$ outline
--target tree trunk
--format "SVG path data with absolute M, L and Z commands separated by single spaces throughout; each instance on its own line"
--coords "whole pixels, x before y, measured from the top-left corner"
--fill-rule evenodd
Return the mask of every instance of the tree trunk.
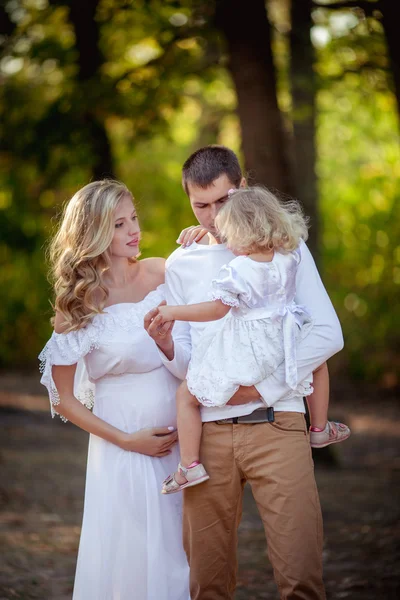
M 315 123 L 316 109 L 315 105 L 316 87 L 316 80 L 313 68 L 314 60 L 314 51 L 311 41 L 310 33 L 312 25 L 311 11 L 313 5 L 311 0 L 291 0 L 291 23 L 290 46 L 291 61 L 290 74 L 292 98 L 293 148 L 293 168 L 297 197 L 302 204 L 306 215 L 310 217 L 310 225 L 308 245 L 315 259 L 319 263 L 318 245 L 319 235 L 318 200 L 315 167 L 316 157 L 315 134 Z M 312 452 L 316 465 L 334 468 L 339 466 L 339 459 L 333 448 L 329 446 Z
M 9 15 L 3 4 L 0 7 L 0 35 L 6 39 L 0 40 L 0 46 L 4 44 L 8 36 L 12 35 L 17 25 L 11 20 Z
M 104 124 L 93 114 L 88 111 L 85 115 L 85 117 L 91 141 L 92 148 L 93 164 L 92 169 L 94 178 L 98 180 L 107 177 L 114 178 L 113 169 L 113 162 L 110 143 L 108 137 Z
M 96 75 L 104 60 L 99 48 L 99 34 L 98 25 L 95 18 L 99 0 L 86 0 L 83 2 L 80 0 L 72 0 L 70 3 L 70 20 L 73 25 L 76 39 L 76 47 L 79 53 L 79 71 L 78 76 L 81 81 L 87 81 Z
M 311 42 L 310 33 L 312 23 L 311 14 L 312 0 L 291 0 L 291 33 L 290 37 L 291 59 L 291 67 L 290 72 L 293 110 L 292 114 L 293 126 L 293 167 L 296 196 L 302 204 L 306 215 L 310 217 L 310 225 L 308 246 L 318 263 L 318 239 L 319 227 L 317 189 L 315 170 L 316 153 L 315 142 L 315 105 L 316 83 L 313 67 L 314 59 L 314 50 Z
M 99 27 L 95 18 L 99 0 L 71 0 L 69 17 L 74 29 L 77 49 L 79 54 L 79 64 L 78 79 L 84 90 L 89 85 L 96 86 L 96 78 L 100 78 L 100 69 L 104 61 L 99 45 Z M 83 116 L 83 121 L 87 129 L 92 149 L 93 165 L 93 176 L 97 179 L 113 176 L 113 164 L 111 148 L 104 122 L 96 113 L 95 107 L 86 106 Z
M 398 3 L 391 0 L 382 0 L 379 7 L 383 15 L 383 25 L 385 33 L 393 78 L 394 84 L 394 91 L 396 96 L 398 116 L 400 122 L 400 43 L 398 38 L 399 34 L 398 29 L 398 20 L 399 8 Z
M 226 38 L 229 56 L 229 68 L 236 90 L 238 102 L 238 111 L 242 132 L 242 144 L 245 160 L 245 166 L 250 180 L 288 193 L 292 192 L 292 187 L 288 161 L 285 135 L 281 115 L 277 104 L 275 71 L 272 53 L 270 27 L 267 17 L 264 0 L 253 0 L 245 5 L 241 0 L 216 0 L 216 25 Z

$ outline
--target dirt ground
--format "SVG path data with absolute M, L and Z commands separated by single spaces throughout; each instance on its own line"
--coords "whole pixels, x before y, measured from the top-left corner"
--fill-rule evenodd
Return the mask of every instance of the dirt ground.
M 71 598 L 82 514 L 87 444 L 87 435 L 73 426 L 49 418 L 47 402 L 35 378 L 2 375 L 0 379 L 0 526 L 0 600 L 67 600 Z M 394 393 L 363 391 L 354 387 L 340 388 L 336 385 L 331 403 L 333 417 L 346 421 L 354 433 L 347 442 L 336 447 L 338 468 L 315 467 L 325 524 L 324 564 L 328 599 L 333 600 L 347 598 L 354 600 L 394 600 L 400 598 L 400 452 L 400 402 Z M 240 564 L 236 600 L 274 599 L 278 597 L 267 555 L 263 529 L 249 489 L 246 488 L 243 518 L 240 528 L 239 550 Z

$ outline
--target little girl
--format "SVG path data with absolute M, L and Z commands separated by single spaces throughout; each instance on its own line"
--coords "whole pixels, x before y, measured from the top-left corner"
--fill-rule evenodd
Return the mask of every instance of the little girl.
M 296 347 L 298 340 L 306 336 L 312 326 L 311 317 L 305 308 L 294 303 L 297 266 L 301 260 L 298 248 L 301 239 L 307 239 L 307 226 L 299 205 L 293 200 L 283 206 L 271 192 L 259 187 L 229 191 L 230 199 L 221 209 L 216 219 L 216 226 L 221 237 L 236 256 L 228 265 L 223 266 L 217 279 L 213 280 L 209 302 L 185 306 L 160 306 L 159 310 L 164 322 L 176 320 L 199 322 L 218 321 L 208 325 L 192 355 L 187 374 L 187 379 L 177 391 L 177 417 L 181 456 L 177 472 L 164 481 L 161 493 L 168 494 L 206 481 L 209 477 L 199 459 L 199 452 L 202 426 L 199 406 L 218 407 L 224 406 L 241 386 L 252 386 L 269 376 L 284 360 L 286 382 L 293 391 L 297 388 Z M 329 394 L 329 380 L 327 367 L 325 363 L 314 372 L 314 388 L 309 405 L 311 421 L 311 446 L 321 447 L 347 439 L 351 432 L 346 425 L 327 421 Z

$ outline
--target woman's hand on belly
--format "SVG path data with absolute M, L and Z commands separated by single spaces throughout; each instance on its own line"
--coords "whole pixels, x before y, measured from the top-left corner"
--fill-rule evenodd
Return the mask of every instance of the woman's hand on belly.
M 173 431 L 168 427 L 155 427 L 153 428 L 143 429 L 131 434 L 122 433 L 120 442 L 118 445 L 126 451 L 135 452 L 154 457 L 162 457 L 170 454 L 172 446 L 178 442 L 178 435 L 177 431 Z

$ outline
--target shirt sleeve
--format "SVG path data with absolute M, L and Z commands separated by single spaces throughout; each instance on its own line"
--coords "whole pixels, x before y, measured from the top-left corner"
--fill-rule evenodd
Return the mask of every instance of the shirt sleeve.
M 161 349 L 157 347 L 161 359 L 165 367 L 176 377 L 181 380 L 185 379 L 191 355 L 191 342 L 190 325 L 188 322 L 176 321 L 173 326 L 172 335 L 174 343 L 174 358 L 170 361 L 164 354 Z M 167 261 L 166 265 L 165 282 L 165 297 L 168 305 L 186 305 L 183 294 L 181 281 L 173 266 L 170 266 Z
M 231 263 L 222 267 L 217 278 L 212 280 L 211 289 L 209 295 L 211 300 L 221 300 L 226 305 L 233 307 L 238 307 L 240 304 L 240 300 L 246 302 L 249 298 L 248 287 L 245 280 L 234 266 Z
M 343 348 L 343 338 L 340 323 L 329 297 L 322 282 L 312 256 L 305 243 L 303 241 L 299 248 L 301 257 L 301 261 L 298 267 L 296 278 L 296 290 L 295 303 L 308 307 L 313 320 L 313 326 L 306 337 L 300 341 L 297 350 L 297 361 L 299 388 L 299 396 L 304 388 L 302 384 L 314 370 Z M 285 382 L 285 367 L 282 363 L 275 372 L 255 386 L 266 404 L 270 406 L 290 393 L 294 394 Z
M 74 381 L 74 395 L 85 405 L 89 408 L 93 408 L 94 396 L 94 385 L 89 381 L 83 359 L 90 352 L 97 346 L 98 340 L 99 330 L 90 326 L 78 330 L 67 333 L 59 333 L 54 332 L 42 351 L 39 356 L 40 368 L 42 375 L 40 382 L 46 387 L 48 391 L 51 409 L 51 413 L 53 417 L 58 414 L 56 408 L 60 401 L 59 393 L 54 382 L 52 372 L 53 366 L 69 366 L 77 364 L 77 368 Z M 65 417 L 60 417 L 65 421 Z

